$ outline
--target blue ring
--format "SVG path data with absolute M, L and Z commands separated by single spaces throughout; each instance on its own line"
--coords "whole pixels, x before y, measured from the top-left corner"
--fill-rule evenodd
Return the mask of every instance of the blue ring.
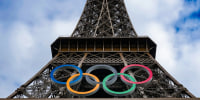
M 74 80 L 70 82 L 70 84 L 74 83 L 81 79 L 83 75 L 83 72 L 82 71 L 79 67 L 74 65 L 70 65 L 66 64 L 67 65 L 61 65 L 53 69 L 50 74 L 51 79 L 55 82 L 61 84 L 66 84 L 66 82 L 62 82 L 55 79 L 53 75 L 53 74 L 57 69 L 68 66 L 73 67 L 79 71 L 80 75 Z

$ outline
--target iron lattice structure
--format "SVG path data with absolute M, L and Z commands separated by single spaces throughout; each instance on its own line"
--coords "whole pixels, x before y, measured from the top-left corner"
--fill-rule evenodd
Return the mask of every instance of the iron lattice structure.
M 164 98 L 168 97 L 185 98 L 195 98 L 184 86 L 177 81 L 155 60 L 156 48 L 156 44 L 148 37 L 138 37 L 132 25 L 127 13 L 123 0 L 87 0 L 85 8 L 79 21 L 71 37 L 59 37 L 51 46 L 53 59 L 45 66 L 34 76 L 9 96 L 7 98 L 114 98 Z M 82 68 L 84 72 L 90 67 L 94 65 L 103 64 L 112 66 L 118 70 L 118 71 L 125 66 L 131 64 L 141 64 L 147 66 L 152 70 L 153 74 L 153 78 L 149 83 L 138 85 L 133 93 L 129 95 L 125 96 L 112 96 L 107 94 L 101 89 L 96 93 L 90 96 L 78 96 L 70 94 L 67 90 L 65 85 L 58 84 L 52 81 L 50 77 L 51 72 L 55 67 L 65 64 L 72 64 Z M 75 72 L 71 70 L 63 68 L 55 73 L 54 77 L 63 82 L 67 80 Z M 147 73 L 140 69 L 135 69 L 133 70 L 129 70 L 127 73 L 134 76 L 138 81 L 144 80 L 148 77 Z M 85 81 L 83 81 L 73 87 L 74 89 L 82 91 L 87 90 L 94 87 L 90 85 Z M 127 89 L 130 87 L 117 80 L 117 82 L 108 88 L 116 90 L 122 90 Z M 99 77 L 103 77 L 111 73 L 104 70 L 92 73 Z
M 80 19 L 72 35 L 72 37 L 133 37 L 137 36 L 137 35 L 132 25 L 128 15 L 124 4 L 124 0 L 87 0 L 84 10 Z

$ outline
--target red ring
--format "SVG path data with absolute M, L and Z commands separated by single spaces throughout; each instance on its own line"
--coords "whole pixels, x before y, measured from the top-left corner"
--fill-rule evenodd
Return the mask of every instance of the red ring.
M 151 80 L 153 76 L 153 74 L 150 68 L 147 67 L 143 65 L 137 64 L 130 64 L 132 65 L 128 65 L 123 68 L 120 72 L 120 73 L 124 73 L 125 69 L 133 66 L 137 66 L 145 68 L 149 73 L 149 77 L 145 80 L 140 82 L 135 82 L 127 80 L 123 75 L 120 75 L 123 80 L 129 83 L 136 84 L 142 84 L 147 82 Z

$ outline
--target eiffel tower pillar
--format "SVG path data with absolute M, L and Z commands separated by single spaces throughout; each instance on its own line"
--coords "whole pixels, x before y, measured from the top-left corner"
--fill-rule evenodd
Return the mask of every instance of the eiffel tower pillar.
M 196 98 L 186 88 L 175 79 L 155 60 L 156 54 L 156 44 L 148 37 L 139 37 L 135 31 L 132 25 L 125 7 L 124 0 L 87 0 L 84 10 L 76 27 L 74 31 L 70 37 L 60 37 L 51 45 L 52 55 L 52 60 L 45 66 L 34 76 L 10 95 L 7 99 L 18 98 Z M 68 91 L 66 85 L 56 83 L 51 79 L 50 75 L 53 69 L 61 65 L 65 65 L 66 64 L 75 65 L 82 69 L 84 73 L 93 66 L 103 66 L 96 70 L 90 72 L 95 75 L 102 81 L 108 75 L 114 73 L 104 66 L 112 66 L 118 73 L 125 66 L 133 64 L 138 64 L 146 66 L 152 71 L 153 77 L 147 82 L 143 84 L 137 84 L 135 90 L 127 95 L 112 95 L 104 91 L 101 83 L 99 90 L 94 94 L 85 96 L 81 95 L 74 95 Z M 127 70 L 126 73 L 133 77 L 138 82 L 146 80 L 149 76 L 149 72 L 137 66 L 136 68 Z M 54 77 L 59 81 L 65 82 L 73 75 L 78 72 L 70 69 L 63 67 L 58 70 L 54 73 Z M 119 79 L 117 79 L 116 82 L 107 87 L 112 90 L 119 91 L 129 90 L 130 86 L 124 83 Z M 84 78 L 77 84 L 71 87 L 78 91 L 85 91 L 89 90 L 95 86 L 89 84 Z

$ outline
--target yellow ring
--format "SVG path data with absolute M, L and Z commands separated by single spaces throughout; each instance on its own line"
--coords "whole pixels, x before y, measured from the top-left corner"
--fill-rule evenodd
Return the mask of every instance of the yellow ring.
M 87 94 L 91 93 L 95 91 L 99 88 L 100 84 L 96 84 L 96 86 L 91 90 L 84 92 L 80 92 L 76 91 L 71 88 L 70 84 L 69 84 L 72 79 L 80 75 L 81 74 L 76 74 L 72 76 L 68 79 L 66 83 L 67 89 L 73 93 L 78 94 Z M 100 82 L 100 81 L 95 75 L 87 73 L 83 73 L 83 75 L 87 75 L 92 77 L 97 81 L 95 82 Z

